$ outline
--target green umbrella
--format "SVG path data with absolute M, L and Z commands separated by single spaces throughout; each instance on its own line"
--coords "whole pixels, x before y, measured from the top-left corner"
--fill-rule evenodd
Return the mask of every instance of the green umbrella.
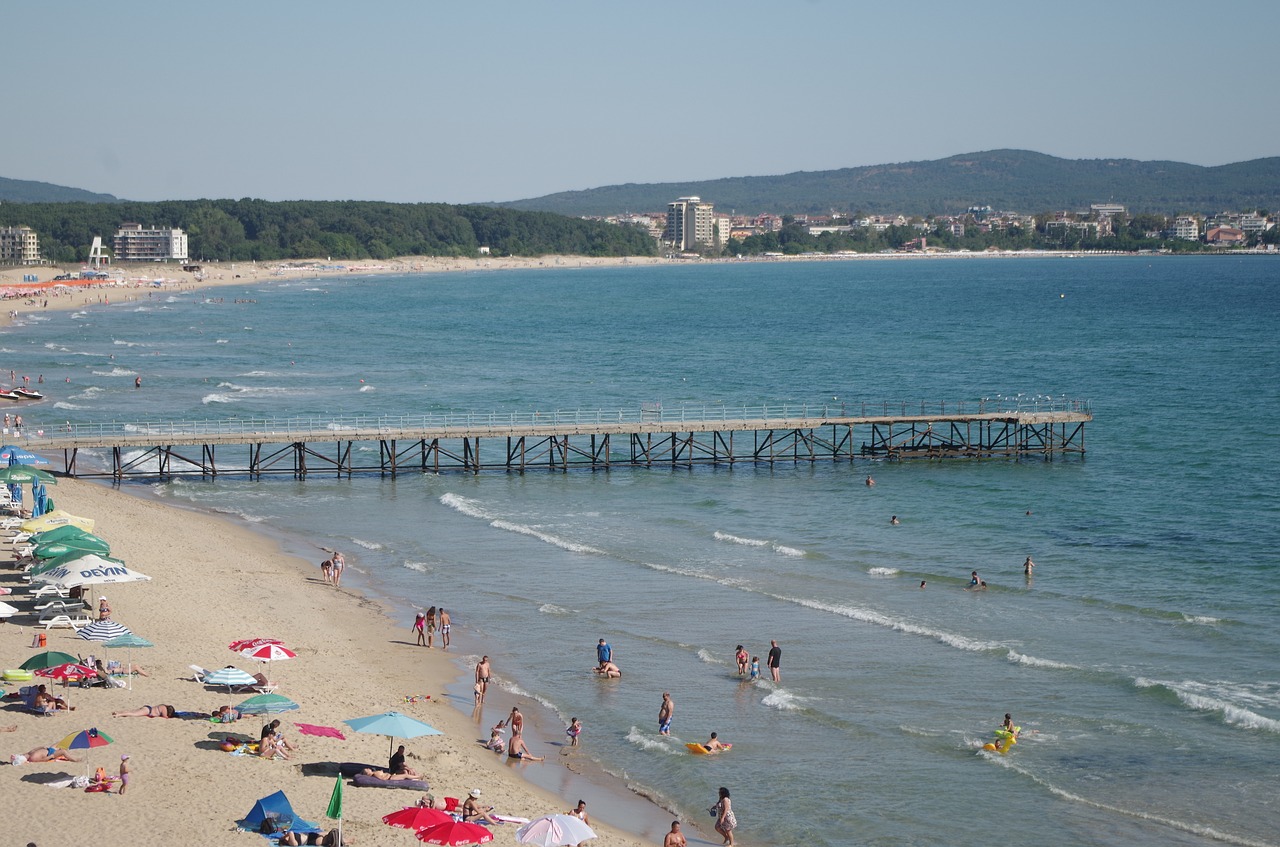
M 32 535 L 31 542 L 36 545 L 69 539 L 91 534 L 88 530 L 69 524 L 64 524 Z
M 59 651 L 46 651 L 33 655 L 19 667 L 25 670 L 35 670 L 53 667 L 64 664 L 78 662 L 78 657 Z
M 33 556 L 40 559 L 51 559 L 73 551 L 91 552 L 105 555 L 110 553 L 110 546 L 108 542 L 96 535 L 88 534 L 77 538 L 65 539 L 58 541 L 37 543 L 32 552 Z
M 50 473 L 28 465 L 14 464 L 0 469 L 0 483 L 13 484 L 20 484 L 38 481 L 50 484 L 57 484 L 56 478 Z

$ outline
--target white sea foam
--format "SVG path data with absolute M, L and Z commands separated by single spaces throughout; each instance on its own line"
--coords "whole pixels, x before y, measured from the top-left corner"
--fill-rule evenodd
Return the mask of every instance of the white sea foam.
M 554 703 L 545 698 L 527 691 L 517 684 L 508 680 L 494 676 L 493 679 L 496 680 L 501 688 L 518 697 L 523 697 L 536 701 L 554 714 L 560 715 L 560 712 Z
M 56 401 L 53 407 L 56 409 L 74 410 L 86 408 L 85 406 L 77 405 L 63 401 Z
M 1047 659 L 1040 658 L 1022 654 L 1010 649 L 1007 654 L 1007 658 L 1013 663 L 1033 667 L 1051 669 L 1074 670 L 1080 670 L 1079 666 Z
M 126 341 L 121 339 L 114 339 L 112 343 L 116 346 L 135 347 L 145 346 L 143 343 Z
M 573 615 L 574 611 L 551 603 L 547 603 L 540 606 L 538 610 L 540 613 L 561 616 Z
M 771 708 L 783 711 L 797 711 L 803 709 L 807 698 L 802 698 L 783 688 L 777 688 L 762 699 L 762 704 Z
M 490 522 L 490 526 L 499 529 L 536 538 L 550 544 L 572 552 L 601 554 L 603 551 L 585 544 L 574 542 L 529 526 L 499 519 Z
M 230 340 L 226 339 L 216 339 L 215 342 L 217 344 L 228 344 Z
M 452 508 L 465 515 L 481 519 L 492 519 L 492 515 L 481 508 L 478 502 L 452 493 L 446 493 L 440 497 L 441 504 Z
M 1260 714 L 1241 704 L 1241 701 L 1260 706 L 1257 696 L 1249 690 L 1227 683 L 1217 683 L 1207 684 L 1193 681 L 1171 682 L 1138 677 L 1134 681 L 1135 686 L 1140 688 L 1161 687 L 1173 693 L 1182 704 L 1196 711 L 1220 714 L 1223 722 L 1232 726 L 1275 733 L 1280 733 L 1280 721 Z
M 776 552 L 781 555 L 798 558 L 806 555 L 804 550 L 774 543 L 771 548 Z
M 982 652 L 1006 649 L 1000 642 L 983 641 L 917 624 L 872 610 L 820 602 L 820 601 L 776 595 L 769 595 L 781 600 L 797 604 L 805 607 L 828 612 L 872 624 L 903 632 L 927 637 L 958 649 L 975 652 Z
M 710 664 L 719 664 L 718 660 L 705 648 L 699 648 L 696 653 L 697 656 L 702 662 Z
M 201 398 L 201 403 L 207 405 L 213 403 L 230 403 L 234 402 L 233 398 L 228 395 L 220 393 L 210 393 Z
M 894 576 L 900 573 L 900 569 L 889 567 L 873 567 L 868 570 L 868 574 L 872 576 Z
M 625 739 L 640 749 L 665 753 L 673 755 L 679 755 L 679 751 L 669 744 L 659 739 L 647 735 L 636 726 L 632 726 Z
M 103 390 L 101 387 L 95 386 L 89 386 L 78 394 L 69 396 L 69 399 L 92 399 L 102 394 Z
M 127 376 L 133 376 L 137 374 L 137 371 L 119 367 L 114 367 L 109 371 L 92 371 L 92 374 L 98 376 L 118 377 Z
M 716 531 L 713 536 L 715 540 L 728 542 L 741 545 L 758 547 L 767 546 L 770 542 L 766 540 L 746 538 L 719 531 Z
M 359 392 L 369 392 L 377 390 L 373 385 L 363 385 L 359 388 Z
M 1215 617 L 1199 615 L 1190 615 L 1182 612 L 1182 616 L 1185 622 L 1199 625 L 1212 626 L 1222 623 L 1221 619 Z
M 356 537 L 349 537 L 349 540 L 354 544 L 368 550 L 379 550 L 383 549 L 383 544 L 376 542 L 366 541 Z
M 1074 803 L 1158 824 L 1184 832 L 1190 833 L 1214 840 L 1246 847 L 1275 847 L 1271 843 L 1251 838 L 1231 834 L 1203 825 L 1166 817 L 1135 809 L 1130 809 L 1094 800 L 1065 790 L 1017 764 L 1014 757 L 1005 756 L 979 751 L 986 760 L 1016 772 L 1038 784 L 1056 796 Z
M 282 377 L 286 374 L 280 372 L 255 370 L 241 374 L 238 374 L 239 377 Z
M 401 564 L 402 566 L 407 569 L 422 573 L 429 573 L 433 571 L 430 565 L 424 562 L 406 561 Z

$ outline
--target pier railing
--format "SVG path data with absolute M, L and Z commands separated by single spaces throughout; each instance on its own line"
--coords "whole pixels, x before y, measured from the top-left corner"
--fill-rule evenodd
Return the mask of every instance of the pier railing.
M 668 408 L 650 401 L 628 409 L 562 409 L 511 411 L 453 411 L 408 415 L 368 415 L 265 417 L 72 423 L 43 433 L 45 439 L 60 441 L 133 439 L 139 437 L 191 439 L 202 436 L 229 438 L 269 437 L 274 434 L 310 439 L 341 438 L 344 433 L 395 432 L 501 427 L 535 430 L 540 427 L 624 425 L 629 424 L 707 424 L 726 421 L 928 417 L 950 418 L 977 415 L 1064 413 L 1091 414 L 1091 401 L 1061 397 L 1019 395 L 956 401 L 898 400 L 866 401 L 844 401 L 733 405 L 716 403 L 684 404 Z M 28 432 L 28 441 L 36 447 L 41 439 Z

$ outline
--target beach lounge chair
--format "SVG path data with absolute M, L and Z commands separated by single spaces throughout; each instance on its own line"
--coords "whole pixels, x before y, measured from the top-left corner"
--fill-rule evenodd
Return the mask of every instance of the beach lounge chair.
M 35 597 L 42 597 L 50 595 L 55 595 L 60 598 L 66 598 L 68 595 L 68 590 L 63 587 L 44 582 L 41 586 L 30 592 L 30 596 Z
M 193 664 L 188 666 L 193 672 L 194 682 L 203 683 L 205 677 L 211 673 L 210 671 L 199 666 Z
M 38 685 L 20 687 L 19 692 L 23 702 L 23 706 L 29 711 L 39 715 L 51 715 L 56 713 L 56 708 L 52 707 L 40 708 L 35 705 L 35 698 L 38 693 Z
M 46 630 L 55 627 L 66 627 L 77 629 L 92 622 L 93 618 L 89 615 L 88 610 L 82 607 L 79 611 L 62 609 L 55 610 L 51 609 L 41 614 L 38 620 L 39 624 L 43 624 Z
M 33 606 L 33 609 L 37 611 L 64 610 L 68 613 L 81 610 L 85 608 L 85 602 L 81 599 L 71 599 L 63 597 L 59 597 L 55 599 L 48 599 L 41 603 Z

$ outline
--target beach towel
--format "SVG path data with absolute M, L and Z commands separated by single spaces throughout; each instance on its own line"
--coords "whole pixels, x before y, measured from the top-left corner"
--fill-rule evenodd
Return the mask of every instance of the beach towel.
M 294 723 L 300 734 L 324 737 L 330 737 L 345 740 L 345 736 L 339 729 L 332 727 L 299 723 Z
M 353 778 L 353 784 L 360 787 L 400 788 L 426 792 L 431 786 L 424 780 L 382 780 L 375 777 L 358 774 Z

